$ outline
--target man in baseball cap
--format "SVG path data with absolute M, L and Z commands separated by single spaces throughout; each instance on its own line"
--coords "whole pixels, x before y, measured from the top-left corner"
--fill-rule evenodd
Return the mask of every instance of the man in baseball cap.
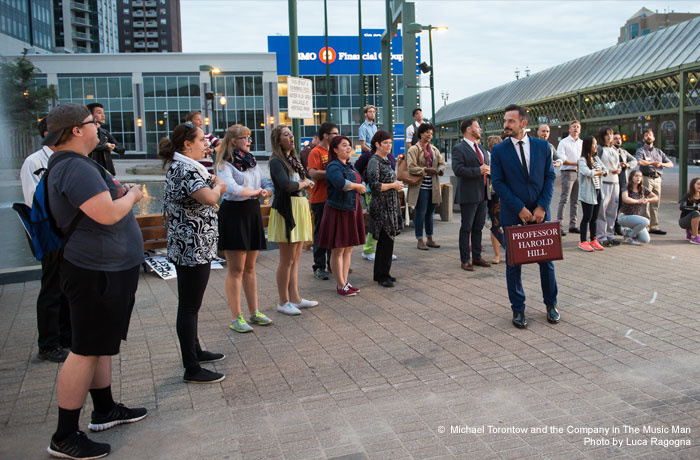
M 48 132 L 41 144 L 48 146 L 53 146 L 58 144 L 68 128 L 69 131 L 74 127 L 78 127 L 88 123 L 94 123 L 94 119 L 84 122 L 85 118 L 92 115 L 85 105 L 74 103 L 65 103 L 59 105 L 50 111 L 46 119 Z

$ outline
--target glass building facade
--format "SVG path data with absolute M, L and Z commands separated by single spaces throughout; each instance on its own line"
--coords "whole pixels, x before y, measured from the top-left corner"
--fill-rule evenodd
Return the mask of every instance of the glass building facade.
M 104 106 L 106 117 L 106 124 L 108 128 L 118 141 L 122 143 L 127 150 L 135 150 L 135 129 L 133 87 L 131 75 L 116 75 L 112 76 L 58 76 L 58 103 L 73 102 L 84 104 L 100 103 Z
M 0 33 L 15 38 L 35 47 L 49 50 L 53 49 L 52 8 L 51 0 L 34 0 L 30 2 L 23 0 L 0 0 Z
M 214 132 L 222 136 L 228 126 L 235 124 L 241 124 L 246 126 L 250 129 L 253 140 L 252 150 L 257 151 L 264 150 L 265 140 L 265 112 L 262 75 L 221 74 L 213 77 L 213 87 L 214 99 L 206 102 L 213 105 L 213 112 L 212 126 Z

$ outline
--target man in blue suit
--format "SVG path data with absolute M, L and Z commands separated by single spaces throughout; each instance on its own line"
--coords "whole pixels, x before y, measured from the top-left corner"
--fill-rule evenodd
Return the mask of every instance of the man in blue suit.
M 504 126 L 504 133 L 510 137 L 493 147 L 491 154 L 491 178 L 494 190 L 501 197 L 500 220 L 503 227 L 521 224 L 538 223 L 550 220 L 549 208 L 553 193 L 555 177 L 551 153 L 547 142 L 527 135 L 525 131 L 527 124 L 527 110 L 523 107 L 513 104 L 505 107 Z M 513 312 L 513 325 L 518 328 L 526 328 L 527 322 L 525 315 L 525 294 L 522 286 L 520 265 L 516 266 L 507 265 L 506 270 L 508 293 Z M 559 323 L 560 317 L 556 307 L 557 297 L 557 286 L 553 262 L 541 262 L 539 266 L 542 291 L 547 311 L 547 322 L 554 324 Z

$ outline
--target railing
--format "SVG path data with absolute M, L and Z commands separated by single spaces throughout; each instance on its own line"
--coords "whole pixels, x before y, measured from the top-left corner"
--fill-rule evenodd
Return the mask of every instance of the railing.
M 73 1 L 71 3 L 71 9 L 79 11 L 87 12 L 91 12 L 91 10 L 88 5 L 85 4 L 81 2 L 77 2 Z

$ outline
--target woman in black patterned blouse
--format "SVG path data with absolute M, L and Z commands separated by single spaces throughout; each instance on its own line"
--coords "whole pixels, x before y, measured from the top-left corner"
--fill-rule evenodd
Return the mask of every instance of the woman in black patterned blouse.
M 207 148 L 203 131 L 189 122 L 176 126 L 170 138 L 163 138 L 159 144 L 159 155 L 169 167 L 166 174 L 163 203 L 168 219 L 168 258 L 176 267 L 179 300 L 176 327 L 181 349 L 183 364 L 185 368 L 184 380 L 189 383 L 215 383 L 224 379 L 224 375 L 201 368 L 201 363 L 218 361 L 224 358 L 223 354 L 203 351 L 197 338 L 198 313 L 209 278 L 211 260 L 215 257 L 218 237 L 217 216 L 214 207 L 226 189 L 224 181 L 208 173 L 207 169 L 198 161 L 204 157 Z
M 392 136 L 386 131 L 379 129 L 370 142 L 377 152 L 369 159 L 366 172 L 367 184 L 372 193 L 372 200 L 370 204 L 370 232 L 377 241 L 374 266 L 374 280 L 384 287 L 393 287 L 396 280 L 390 273 L 394 241 L 395 236 L 399 234 L 403 225 L 398 195 L 398 191 L 403 189 L 403 183 L 396 180 L 396 174 L 393 170 L 388 156 L 391 152 L 393 144 Z

